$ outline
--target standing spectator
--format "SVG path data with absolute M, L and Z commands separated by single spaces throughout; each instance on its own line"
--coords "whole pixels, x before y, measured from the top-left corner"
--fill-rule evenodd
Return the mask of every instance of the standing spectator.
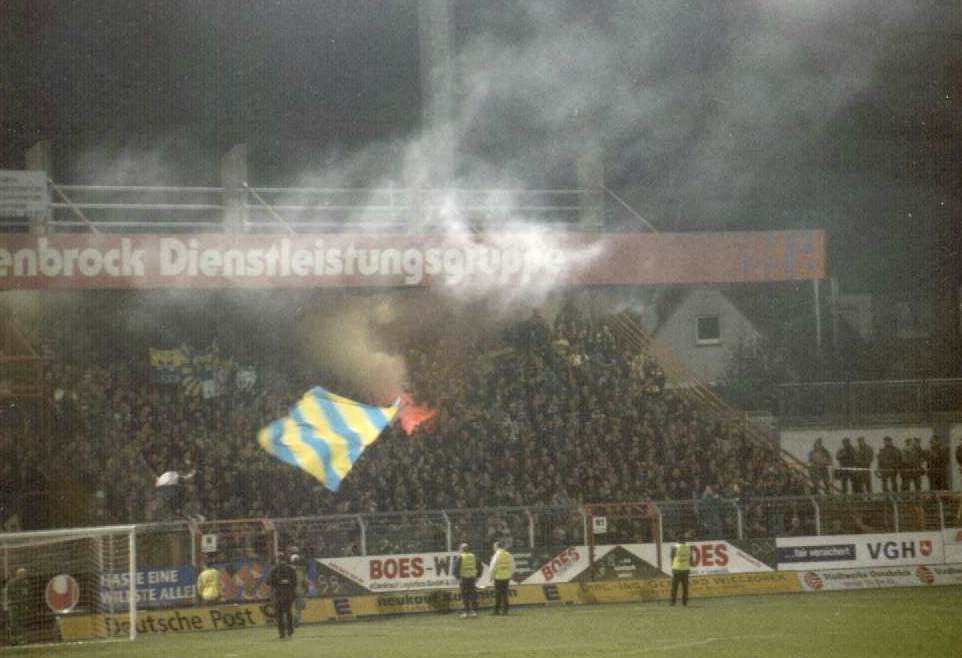
M 787 536 L 801 536 L 805 534 L 804 528 L 802 526 L 801 520 L 797 513 L 790 518 L 789 525 L 785 532 Z
M 871 494 L 873 489 L 871 468 L 874 457 L 874 452 L 871 446 L 866 444 L 864 436 L 860 436 L 857 440 L 857 446 L 855 450 L 855 464 L 858 470 L 854 479 L 856 493 L 866 493 Z
M 832 458 L 828 450 L 824 448 L 821 438 L 817 438 L 814 443 L 812 450 L 808 453 L 809 470 L 815 494 L 821 493 L 830 493 L 830 471 L 832 464 Z
M 855 466 L 856 458 L 855 451 L 851 445 L 848 437 L 842 438 L 842 447 L 837 451 L 836 456 L 838 467 L 839 478 L 841 485 L 842 493 L 846 494 L 854 492 L 854 482 L 855 472 L 852 470 Z
M 514 572 L 514 563 L 512 555 L 504 549 L 500 541 L 496 541 L 493 546 L 494 551 L 490 567 L 495 589 L 495 604 L 494 615 L 507 615 L 509 607 L 509 588 L 510 580 Z
M 480 574 L 480 562 L 475 554 L 469 551 L 468 543 L 462 543 L 454 567 L 454 576 L 460 580 L 460 590 L 464 611 L 461 615 L 462 618 L 477 616 L 478 608 L 478 595 L 476 585 L 477 579 Z
M 296 596 L 297 576 L 293 567 L 281 556 L 271 572 L 267 583 L 272 589 L 278 630 L 280 639 L 292 636 L 294 631 L 292 612 L 292 605 Z
M 962 475 L 962 442 L 961 440 L 956 449 L 955 454 L 955 458 L 959 467 L 960 471 L 960 475 Z M 962 509 L 962 507 L 959 508 Z
M 906 438 L 905 443 L 905 448 L 902 450 L 900 468 L 899 470 L 901 479 L 901 491 L 909 491 L 911 485 L 916 492 L 920 491 L 921 485 L 921 475 L 923 471 L 922 465 L 923 459 L 923 453 L 918 439 Z
M 7 607 L 7 621 L 9 644 L 14 645 L 24 644 L 26 640 L 25 624 L 30 612 L 32 591 L 26 568 L 19 567 L 12 578 L 7 581 L 4 590 L 4 597 Z
M 158 499 L 158 513 L 160 522 L 174 520 L 180 517 L 183 502 L 182 481 L 187 481 L 193 478 L 196 472 L 192 470 L 186 474 L 182 474 L 175 470 L 171 469 L 158 476 L 155 481 L 155 488 Z
M 901 457 L 899 450 L 893 444 L 893 439 L 889 436 L 885 436 L 883 440 L 883 445 L 878 454 L 878 464 L 882 485 L 882 492 L 898 492 L 897 474 L 899 472 Z
M 706 486 L 703 494 L 699 502 L 699 510 L 707 537 L 707 539 L 721 539 L 723 535 L 721 520 L 720 499 L 718 495 L 710 485 Z
M 945 480 L 947 460 L 947 454 L 938 436 L 934 435 L 930 438 L 930 443 L 925 457 L 927 474 L 929 482 L 929 489 L 932 491 L 940 491 L 946 489 Z
M 683 536 L 671 549 L 672 580 L 671 589 L 671 600 L 670 605 L 675 607 L 677 596 L 677 591 L 680 584 L 682 588 L 682 605 L 687 606 L 689 594 L 690 554 L 690 549 Z
M 292 549 L 292 553 L 290 559 L 290 564 L 294 569 L 296 577 L 295 599 L 293 605 L 293 626 L 298 628 L 301 624 L 301 618 L 303 611 L 306 607 L 306 599 L 308 588 L 307 567 L 304 558 L 297 551 L 297 549 Z

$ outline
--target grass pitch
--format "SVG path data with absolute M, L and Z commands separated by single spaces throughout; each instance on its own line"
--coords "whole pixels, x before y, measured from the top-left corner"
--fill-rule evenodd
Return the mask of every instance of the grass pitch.
M 691 600 L 688 609 L 657 603 L 515 609 L 508 618 L 482 614 L 478 619 L 460 619 L 456 614 L 412 616 L 354 622 L 330 623 L 301 627 L 289 641 L 279 641 L 274 628 L 142 637 L 135 642 L 116 642 L 22 649 L 0 652 L 0 656 L 63 657 L 67 658 L 128 656 L 169 658 L 173 656 L 214 658 L 367 657 L 377 658 L 475 656 L 573 657 L 665 655 L 670 656 L 756 656 L 770 658 L 793 656 L 962 656 L 962 587 L 939 587 Z

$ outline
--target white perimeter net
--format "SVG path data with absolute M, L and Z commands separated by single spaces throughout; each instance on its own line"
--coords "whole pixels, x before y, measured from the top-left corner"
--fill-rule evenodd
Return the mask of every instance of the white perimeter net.
M 134 615 L 125 589 L 121 594 L 116 584 L 127 583 L 134 563 L 129 547 L 133 528 L 76 531 L 0 534 L 0 574 L 2 578 L 2 627 L 0 646 L 57 642 L 64 639 L 64 624 L 83 625 L 85 636 L 97 638 L 130 638 L 130 622 Z

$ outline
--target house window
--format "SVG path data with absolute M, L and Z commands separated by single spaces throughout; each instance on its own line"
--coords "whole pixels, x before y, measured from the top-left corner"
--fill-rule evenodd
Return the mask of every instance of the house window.
M 716 314 L 715 316 L 701 316 L 696 318 L 696 344 L 701 345 L 715 345 L 720 344 L 721 340 L 720 319 Z

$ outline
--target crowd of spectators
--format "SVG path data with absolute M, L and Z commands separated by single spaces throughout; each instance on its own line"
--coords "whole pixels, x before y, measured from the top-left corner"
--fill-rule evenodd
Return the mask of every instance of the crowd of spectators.
M 805 479 L 784 463 L 779 453 L 750 439 L 739 426 L 718 423 L 668 386 L 658 365 L 630 343 L 620 341 L 611 320 L 590 317 L 568 306 L 550 323 L 536 313 L 504 334 L 500 343 L 472 355 L 461 371 L 469 373 L 455 383 L 440 378 L 443 357 L 416 345 L 406 346 L 412 396 L 436 409 L 436 417 L 409 436 L 392 427 L 365 453 L 336 494 L 328 492 L 309 476 L 268 456 L 254 439 L 260 427 L 284 415 L 304 390 L 260 363 L 253 387 L 227 387 L 208 398 L 152 381 L 148 363 L 113 362 L 81 367 L 51 354 L 49 447 L 17 441 L 8 427 L 2 442 L 15 445 L 19 458 L 3 464 L 4 471 L 22 470 L 12 489 L 43 488 L 44 451 L 55 445 L 57 460 L 66 466 L 77 496 L 91 510 L 87 523 L 144 522 L 165 518 L 155 493 L 155 480 L 164 471 L 196 472 L 196 476 L 181 484 L 185 492 L 176 515 L 216 519 L 269 516 L 273 518 L 330 514 L 628 501 L 739 498 L 807 493 Z

